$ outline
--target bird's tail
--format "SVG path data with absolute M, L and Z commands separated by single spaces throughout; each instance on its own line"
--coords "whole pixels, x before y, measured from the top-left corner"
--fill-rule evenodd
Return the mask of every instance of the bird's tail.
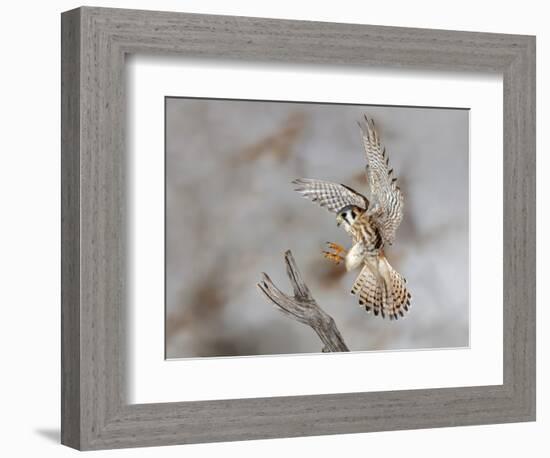
M 384 318 L 387 315 L 391 319 L 397 319 L 404 316 L 410 306 L 411 296 L 409 291 L 407 290 L 405 278 L 394 269 L 389 263 L 383 254 L 380 254 L 374 262 L 366 262 L 353 285 L 351 293 L 359 296 L 359 305 L 365 308 L 367 312 L 373 312 L 376 316 L 380 315 Z

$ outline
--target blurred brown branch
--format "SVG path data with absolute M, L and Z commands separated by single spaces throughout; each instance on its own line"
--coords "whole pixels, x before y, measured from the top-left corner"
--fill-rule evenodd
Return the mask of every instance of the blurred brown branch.
M 262 273 L 262 281 L 257 285 L 267 298 L 271 301 L 285 314 L 293 319 L 310 327 L 317 333 L 324 345 L 323 352 L 348 352 L 349 350 L 344 341 L 332 317 L 325 312 L 316 302 L 312 296 L 307 286 L 302 279 L 292 254 L 290 250 L 285 253 L 285 261 L 287 270 L 287 274 L 293 287 L 294 296 L 290 296 L 284 293 L 275 286 L 267 274 Z
M 293 145 L 297 142 L 305 126 L 305 115 L 301 112 L 295 112 L 290 114 L 281 127 L 275 132 L 247 147 L 242 151 L 232 160 L 237 163 L 254 161 L 265 155 L 271 154 L 282 162 L 286 161 L 291 154 Z

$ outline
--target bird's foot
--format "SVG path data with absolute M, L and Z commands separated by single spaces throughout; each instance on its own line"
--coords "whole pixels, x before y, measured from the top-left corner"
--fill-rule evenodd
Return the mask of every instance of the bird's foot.
M 325 258 L 333 262 L 337 265 L 344 261 L 346 252 L 345 248 L 338 244 L 330 242 L 326 242 L 327 250 L 323 251 L 322 253 Z

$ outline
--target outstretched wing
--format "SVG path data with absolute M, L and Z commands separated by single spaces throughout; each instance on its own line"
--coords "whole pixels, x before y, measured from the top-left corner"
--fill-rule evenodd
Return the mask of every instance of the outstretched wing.
M 370 189 L 372 218 L 380 231 L 385 243 L 392 244 L 394 239 L 396 231 L 401 222 L 403 215 L 403 196 L 393 176 L 393 169 L 389 169 L 389 159 L 384 148 L 381 144 L 379 136 L 375 128 L 374 121 L 365 117 L 364 122 L 359 123 L 362 133 L 362 138 L 367 160 L 367 178 Z
M 343 208 L 349 205 L 353 205 L 366 210 L 368 206 L 368 200 L 363 195 L 344 185 L 321 180 L 301 178 L 293 181 L 296 186 L 295 190 L 299 192 L 303 197 L 307 198 L 334 213 L 338 212 Z

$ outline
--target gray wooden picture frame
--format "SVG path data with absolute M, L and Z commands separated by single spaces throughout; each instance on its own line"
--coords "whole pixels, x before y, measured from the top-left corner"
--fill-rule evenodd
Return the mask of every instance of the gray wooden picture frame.
M 83 7 L 62 14 L 62 423 L 61 443 L 82 450 L 286 437 L 526 421 L 535 420 L 535 37 L 528 36 L 266 19 Z M 273 62 L 396 67 L 453 71 L 495 72 L 503 75 L 504 145 L 504 300 L 503 385 L 469 387 L 152 404 L 129 404 L 126 399 L 126 242 L 125 55 L 137 53 L 160 54 Z

